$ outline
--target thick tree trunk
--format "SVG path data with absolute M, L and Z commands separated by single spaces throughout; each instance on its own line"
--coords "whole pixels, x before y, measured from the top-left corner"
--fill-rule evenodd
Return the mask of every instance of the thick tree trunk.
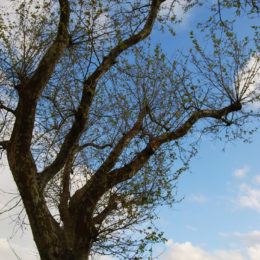
M 82 236 L 84 239 L 78 243 L 75 243 L 77 233 L 75 230 L 73 222 L 77 219 L 72 218 L 70 221 L 70 225 L 63 228 L 57 223 L 50 213 L 45 200 L 43 191 L 40 187 L 39 174 L 30 150 L 30 143 L 31 137 L 29 132 L 33 127 L 33 120 L 30 118 L 34 116 L 34 111 L 28 108 L 28 102 L 21 102 L 17 110 L 17 114 L 21 114 L 23 115 L 16 120 L 11 138 L 11 142 L 8 146 L 7 152 L 9 165 L 23 202 L 30 224 L 35 242 L 42 260 L 88 260 L 90 249 L 92 245 L 90 240 L 86 239 L 91 235 L 87 228 L 85 229 L 86 233 Z M 77 224 L 77 228 L 79 229 L 81 223 Z

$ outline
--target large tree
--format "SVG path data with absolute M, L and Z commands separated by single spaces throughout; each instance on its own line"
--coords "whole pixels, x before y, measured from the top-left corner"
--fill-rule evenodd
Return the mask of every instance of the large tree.
M 187 168 L 190 157 L 194 155 L 199 136 L 207 133 L 215 136 L 232 138 L 241 136 L 246 121 L 257 114 L 254 103 L 259 97 L 259 83 L 254 81 L 259 71 L 259 41 L 258 26 L 252 24 L 246 37 L 236 36 L 234 29 L 237 18 L 243 14 L 254 18 L 259 15 L 259 1 L 203 1 L 211 14 L 205 23 L 200 23 L 197 31 L 189 33 L 193 46 L 189 52 L 176 54 L 171 60 L 150 36 L 153 29 L 156 34 L 165 29 L 172 34 L 168 38 L 173 49 L 177 38 L 174 32 L 181 17 L 176 13 L 182 9 L 183 15 L 192 8 L 201 8 L 198 1 L 158 0 L 130 1 L 108 0 L 62 0 L 18 1 L 14 0 L 1 12 L 0 39 L 0 74 L 1 86 L 0 144 L 2 151 L 6 152 L 9 165 L 23 203 L 41 259 L 45 260 L 62 259 L 88 259 L 93 253 L 112 254 L 118 257 L 137 258 L 145 251 L 146 243 L 160 241 L 164 237 L 151 225 L 145 230 L 137 226 L 147 220 L 152 221 L 156 206 L 174 203 L 175 181 L 181 172 Z M 170 165 L 181 158 L 184 166 L 173 172 Z M 199 44 L 202 36 L 207 40 L 207 45 Z

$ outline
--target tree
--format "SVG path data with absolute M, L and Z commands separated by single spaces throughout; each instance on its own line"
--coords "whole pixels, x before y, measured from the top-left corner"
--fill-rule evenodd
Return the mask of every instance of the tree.
M 190 35 L 194 47 L 187 53 L 180 53 L 172 60 L 149 38 L 155 25 L 160 29 L 166 28 L 173 34 L 179 18 L 176 14 L 176 6 L 182 6 L 185 12 L 202 4 L 196 1 L 117 1 L 48 0 L 13 1 L 15 8 L 7 9 L 1 15 L 0 51 L 1 81 L 1 150 L 7 154 L 8 162 L 23 203 L 41 259 L 47 260 L 60 259 L 86 259 L 96 252 L 137 259 L 145 250 L 146 243 L 164 240 L 152 225 L 145 231 L 137 225 L 153 218 L 156 206 L 174 203 L 174 184 L 180 173 L 187 168 L 190 157 L 196 153 L 196 139 L 198 135 L 210 133 L 215 136 L 233 138 L 241 136 L 244 123 L 258 112 L 247 105 L 259 99 L 259 87 L 254 80 L 259 71 L 259 41 L 258 26 L 251 26 L 254 33 L 239 40 L 233 29 L 235 21 L 224 19 L 225 12 L 235 13 L 234 17 L 244 13 L 254 18 L 259 13 L 259 4 L 255 1 L 228 1 L 209 3 L 212 14 L 207 22 L 199 24 L 201 32 L 212 43 L 212 47 L 205 49 L 193 31 Z M 183 158 L 183 167 L 173 173 L 169 168 L 176 159 Z M 132 231 L 138 231 L 140 235 L 132 235 Z

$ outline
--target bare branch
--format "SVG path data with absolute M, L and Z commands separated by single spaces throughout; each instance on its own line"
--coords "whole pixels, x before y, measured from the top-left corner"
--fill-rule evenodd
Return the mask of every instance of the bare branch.
M 218 110 L 204 110 L 198 111 L 193 113 L 190 117 L 184 124 L 174 131 L 167 133 L 162 134 L 162 135 L 155 138 L 148 143 L 145 149 L 144 149 L 129 163 L 123 167 L 111 171 L 110 173 L 106 174 L 106 179 L 101 173 L 94 175 L 91 187 L 98 190 L 94 191 L 102 194 L 101 195 L 109 189 L 117 184 L 127 180 L 133 177 L 143 166 L 160 146 L 163 144 L 180 138 L 187 134 L 187 133 L 198 120 L 204 118 L 211 118 L 220 119 L 230 113 L 241 110 L 241 103 L 235 103 L 222 109 Z M 90 185 L 88 185 L 88 191 L 91 190 Z M 96 184 L 100 182 L 100 186 Z M 95 183 L 95 185 L 92 184 Z
M 45 54 L 40 62 L 38 67 L 33 75 L 24 85 L 18 92 L 20 97 L 18 105 L 16 111 L 17 118 L 15 122 L 11 138 L 12 140 L 11 142 L 14 149 L 10 149 L 9 151 L 19 149 L 20 151 L 15 151 L 13 155 L 21 158 L 20 154 L 21 150 L 23 154 L 30 153 L 30 149 L 36 108 L 37 101 L 41 92 L 45 86 L 49 79 L 59 59 L 63 53 L 67 46 L 69 41 L 69 36 L 67 30 L 69 23 L 69 14 L 70 16 L 69 2 L 66 0 L 60 0 L 60 18 L 57 35 L 55 40 Z M 20 160 L 14 159 L 18 162 Z M 34 164 L 32 159 L 32 164 Z
M 112 149 L 112 144 L 109 144 L 99 145 L 92 142 L 88 143 L 86 143 L 82 145 L 77 148 L 77 152 L 78 152 L 86 148 L 87 147 L 93 147 L 97 149 L 104 149 L 108 147 L 111 147 Z
M 15 250 L 11 244 L 9 240 L 7 240 L 9 246 L 12 252 L 15 256 L 17 260 L 22 260 L 22 258 L 17 254 Z
M 149 115 L 150 120 L 159 126 L 163 129 L 167 131 L 168 131 L 171 129 L 167 127 L 156 120 L 153 116 L 149 110 L 148 116 Z
M 194 112 L 192 116 L 180 127 L 176 130 L 172 132 L 166 133 L 154 139 L 151 143 L 154 149 L 156 149 L 163 143 L 178 139 L 184 136 L 197 121 L 202 118 L 213 118 L 221 120 L 223 118 L 221 117 L 226 117 L 229 113 L 241 110 L 242 106 L 239 102 L 238 102 L 231 104 L 231 105 L 219 110 L 201 110 Z
M 219 110 L 202 110 L 194 112 L 182 125 L 177 129 L 171 132 L 165 133 L 151 140 L 143 150 L 139 153 L 136 156 L 131 162 L 127 164 L 123 167 L 115 169 L 109 172 L 103 170 L 108 170 L 110 167 L 106 168 L 106 161 L 94 175 L 88 183 L 76 192 L 73 196 L 70 201 L 70 208 L 74 208 L 83 198 L 87 200 L 85 201 L 91 200 L 93 206 L 98 201 L 103 194 L 116 185 L 127 180 L 131 178 L 147 163 L 150 158 L 161 145 L 168 142 L 178 139 L 186 135 L 187 133 L 198 120 L 204 118 L 211 118 L 220 119 L 228 114 L 232 112 L 241 110 L 242 106 L 238 102 Z M 109 160 L 109 162 L 107 158 L 107 163 L 111 163 L 110 160 L 114 160 L 113 159 L 113 155 L 111 151 Z M 112 161 L 115 166 L 116 161 Z M 119 141 L 118 145 L 121 147 Z M 114 157 L 115 160 L 118 158 Z
M 139 114 L 139 115 L 136 122 L 132 128 L 126 133 L 123 136 L 119 141 L 112 151 L 111 151 L 109 155 L 105 161 L 99 168 L 96 173 L 97 174 L 101 174 L 107 172 L 108 172 L 113 168 L 122 152 L 124 149 L 130 142 L 133 138 L 135 136 L 139 133 L 142 127 L 143 120 L 145 116 L 148 112 L 148 108 L 144 108 Z
M 96 217 L 93 218 L 93 222 L 96 224 L 102 224 L 102 223 L 105 219 L 112 211 L 117 209 L 117 203 L 116 201 L 117 197 L 115 194 L 114 196 L 112 195 L 109 200 L 108 204 L 103 211 L 99 213 Z
M 0 141 L 0 145 L 2 148 L 2 149 L 6 150 L 7 149 L 10 142 L 9 140 L 4 140 L 6 141 Z
M 45 169 L 40 175 L 41 183 L 43 189 L 47 183 L 63 166 L 69 153 L 76 148 L 78 141 L 84 130 L 88 120 L 88 116 L 89 110 L 93 100 L 97 83 L 101 76 L 109 70 L 114 64 L 117 57 L 125 50 L 145 39 L 151 32 L 159 10 L 160 4 L 164 1 L 160 0 L 153 0 L 151 4 L 151 9 L 149 15 L 145 24 L 142 30 L 138 33 L 123 41 L 111 50 L 109 54 L 105 57 L 100 65 L 93 73 L 84 83 L 81 101 L 76 113 L 74 122 L 69 133 L 67 135 L 61 148 L 59 153 L 53 163 L 47 167 Z
M 35 72 L 32 77 L 28 80 L 27 84 L 22 88 L 26 90 L 27 95 L 30 90 L 31 99 L 38 98 L 40 93 L 47 83 L 59 59 L 69 44 L 69 37 L 68 30 L 70 13 L 69 0 L 59 0 L 60 6 L 60 19 L 56 39 L 46 52 L 39 64 Z
M 17 199 L 18 196 L 19 198 L 19 195 L 11 199 L 6 203 L 5 204 L 0 210 L 0 215 L 11 211 L 15 208 L 21 203 L 22 199 L 20 197 L 18 200 Z M 17 200 L 15 203 L 13 204 L 15 205 L 9 206 L 9 203 L 10 205 L 12 201 L 13 203 L 13 200 Z
M 15 110 L 12 109 L 6 106 L 0 101 L 0 109 L 3 109 L 7 111 L 8 112 L 12 113 L 13 115 L 17 115 L 16 114 Z

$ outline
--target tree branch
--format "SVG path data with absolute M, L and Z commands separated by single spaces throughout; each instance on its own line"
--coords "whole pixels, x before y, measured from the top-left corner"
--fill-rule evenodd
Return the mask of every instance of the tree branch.
M 70 197 L 70 176 L 72 169 L 73 156 L 71 155 L 68 159 L 64 167 L 62 174 L 61 182 L 62 190 L 60 195 L 59 204 L 58 208 L 59 208 L 61 219 L 65 225 L 68 222 L 69 218 L 68 206 L 68 202 Z
M 138 33 L 133 35 L 120 43 L 115 47 L 111 50 L 108 56 L 104 57 L 102 62 L 89 78 L 84 82 L 81 101 L 75 115 L 75 120 L 71 128 L 64 141 L 59 153 L 53 163 L 47 167 L 45 169 L 40 175 L 41 183 L 43 189 L 48 182 L 63 166 L 69 153 L 75 149 L 77 145 L 78 141 L 84 130 L 88 120 L 88 115 L 91 104 L 94 96 L 97 83 L 101 76 L 109 70 L 114 64 L 117 57 L 125 50 L 145 39 L 151 32 L 159 10 L 160 4 L 164 1 L 160 0 L 152 0 L 151 7 L 147 20 L 142 30 Z
M 8 112 L 12 113 L 13 115 L 17 115 L 16 114 L 15 110 L 12 109 L 6 106 L 0 101 L 0 109 L 3 109 L 7 111 Z
M 105 219 L 112 211 L 117 209 L 117 205 L 118 206 L 116 201 L 117 197 L 116 195 L 112 195 L 109 200 L 108 204 L 104 209 L 103 211 L 98 214 L 98 215 L 93 218 L 93 223 L 96 224 L 102 224 L 102 223 Z
M 85 196 L 91 196 L 92 200 L 97 200 L 106 192 L 111 188 L 118 184 L 131 178 L 139 171 L 150 158 L 159 147 L 163 144 L 180 138 L 186 135 L 191 128 L 199 119 L 206 118 L 211 118 L 220 119 L 228 114 L 232 112 L 238 111 L 242 108 L 240 103 L 236 102 L 222 109 L 218 110 L 202 110 L 194 112 L 184 124 L 175 130 L 171 132 L 165 133 L 157 137 L 150 141 L 144 149 L 129 163 L 123 167 L 115 169 L 106 174 L 105 175 L 97 172 L 90 181 L 90 183 L 87 183 L 85 187 Z M 83 196 L 83 187 L 81 191 L 77 196 Z
M 87 147 L 93 147 L 97 149 L 104 149 L 108 147 L 111 147 L 112 149 L 112 144 L 109 144 L 99 145 L 92 142 L 88 143 L 86 143 L 82 145 L 77 148 L 77 152 L 78 152 L 86 148 Z
M 223 116 L 227 116 L 229 113 L 241 110 L 242 106 L 239 102 L 238 102 L 231 104 L 231 105 L 219 110 L 200 110 L 193 113 L 192 115 L 182 126 L 175 130 L 175 131 L 163 134 L 152 141 L 152 146 L 157 149 L 157 147 L 166 142 L 167 142 L 178 139 L 182 137 L 187 134 L 187 133 L 190 129 L 199 119 L 204 118 L 209 118 L 222 119 Z
M 39 64 L 37 68 L 32 77 L 25 82 L 23 86 L 19 89 L 18 93 L 20 98 L 18 105 L 16 109 L 16 115 L 17 115 L 12 134 L 11 138 L 12 148 L 11 150 L 17 150 L 13 153 L 15 153 L 17 157 L 21 157 L 20 152 L 24 154 L 30 154 L 30 149 L 34 124 L 37 101 L 39 97 L 41 92 L 47 83 L 54 69 L 56 64 L 66 48 L 68 44 L 69 40 L 69 36 L 67 30 L 69 23 L 69 16 L 70 12 L 68 0 L 60 0 L 60 19 L 56 38 L 53 43 L 46 52 Z M 33 157 L 30 155 L 31 159 Z M 13 160 L 17 161 L 16 159 Z
M 38 99 L 41 92 L 47 83 L 52 74 L 53 71 L 59 59 L 62 55 L 69 44 L 69 40 L 70 38 L 68 32 L 69 21 L 70 13 L 69 0 L 59 0 L 60 8 L 60 17 L 57 34 L 56 38 L 53 43 L 46 52 L 33 75 L 27 82 L 20 91 L 26 91 L 26 94 L 29 94 L 32 99 Z
M 7 149 L 10 142 L 9 140 L 3 140 L 5 141 L 0 141 L 0 145 L 4 151 L 5 150 Z
M 57 35 L 53 43 L 45 53 L 37 68 L 31 78 L 26 81 L 22 87 L 18 89 L 19 101 L 16 110 L 16 118 L 7 151 L 8 162 L 18 188 L 23 200 L 29 219 L 32 218 L 32 215 L 39 214 L 39 221 L 33 222 L 35 230 L 45 222 L 51 229 L 55 221 L 54 220 L 49 212 L 40 187 L 37 177 L 37 168 L 31 152 L 31 141 L 32 141 L 36 110 L 38 98 L 43 90 L 52 74 L 59 59 L 64 52 L 69 42 L 69 36 L 67 30 L 69 23 L 70 8 L 69 7 L 69 0 L 59 0 L 60 4 L 60 18 L 58 28 Z M 49 231 L 43 230 L 43 235 Z M 54 227 L 58 230 L 58 224 Z M 30 207 L 31 212 L 27 211 Z
M 163 129 L 167 131 L 168 131 L 171 129 L 167 127 L 156 120 L 153 116 L 149 110 L 149 113 L 148 114 L 151 121 L 159 126 Z
M 112 151 L 111 151 L 109 155 L 105 161 L 99 168 L 96 173 L 97 174 L 102 174 L 106 172 L 109 172 L 114 166 L 118 160 L 119 157 L 124 149 L 130 142 L 133 138 L 135 136 L 139 133 L 142 127 L 143 123 L 143 119 L 147 113 L 148 113 L 147 108 L 144 108 L 139 114 L 136 122 L 132 128 L 126 133 L 123 136 L 119 141 Z
M 136 121 L 133 127 L 126 133 L 123 136 L 118 142 L 116 146 L 114 148 L 110 153 L 107 158 L 104 162 L 99 168 L 96 172 L 94 176 L 103 176 L 112 169 L 117 162 L 119 157 L 124 149 L 130 142 L 133 138 L 135 136 L 139 133 L 142 128 L 143 119 L 148 112 L 150 110 L 147 108 L 143 108 L 140 112 Z M 87 188 L 87 186 L 85 185 L 75 193 L 74 200 L 77 196 L 79 198 L 84 192 Z

